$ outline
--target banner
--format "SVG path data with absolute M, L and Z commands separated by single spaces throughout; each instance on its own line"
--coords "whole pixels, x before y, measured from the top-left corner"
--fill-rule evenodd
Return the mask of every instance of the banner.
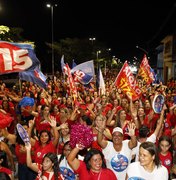
M 80 64 L 76 66 L 72 69 L 71 68 L 71 73 L 74 74 L 74 78 L 75 82 L 78 81 L 83 84 L 87 84 L 91 81 L 93 80 L 95 74 L 93 60 L 89 61 L 88 61 Z
M 27 81 L 32 82 L 45 89 L 47 88 L 47 84 L 46 79 L 47 79 L 45 75 L 40 71 L 38 67 L 37 66 L 34 70 L 19 72 L 19 76 L 20 80 L 24 80 Z
M 77 89 L 75 85 L 75 83 L 71 74 L 71 72 L 70 68 L 68 64 L 66 64 L 66 73 L 68 76 L 68 82 L 70 89 L 70 93 L 74 99 L 75 101 L 77 97 Z
M 153 82 L 155 78 L 154 77 L 154 73 L 153 75 L 152 69 L 149 64 L 148 61 L 147 57 L 148 56 L 144 55 L 143 59 L 142 59 L 138 73 L 138 76 L 142 77 L 142 78 L 146 83 L 148 85 Z
M 40 62 L 37 58 L 34 51 L 33 47 L 29 44 L 17 43 L 13 43 L 4 41 L 0 41 L 0 74 L 4 74 L 9 73 L 19 72 L 31 69 L 33 69 L 40 64 Z
M 123 92 L 124 92 L 134 100 L 138 99 L 141 95 L 141 91 L 137 84 L 137 82 L 133 74 L 132 73 L 128 64 L 127 61 L 126 61 L 120 71 L 115 81 L 115 86 L 123 90 Z

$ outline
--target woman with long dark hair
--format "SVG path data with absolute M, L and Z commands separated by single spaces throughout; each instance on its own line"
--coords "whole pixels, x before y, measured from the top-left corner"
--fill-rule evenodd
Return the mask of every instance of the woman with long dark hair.
M 57 154 L 49 152 L 46 154 L 44 156 L 41 164 L 35 163 L 32 162 L 31 155 L 31 144 L 29 143 L 25 145 L 27 151 L 27 155 L 26 159 L 27 163 L 27 166 L 33 170 L 33 171 L 38 173 L 38 177 L 37 175 L 36 180 L 46 179 L 49 180 L 62 180 L 62 178 L 59 173 L 59 166 L 58 161 Z

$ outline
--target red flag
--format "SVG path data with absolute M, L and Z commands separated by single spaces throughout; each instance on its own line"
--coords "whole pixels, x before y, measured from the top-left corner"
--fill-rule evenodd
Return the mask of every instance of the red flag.
M 146 83 L 148 85 L 154 81 L 154 77 L 152 71 L 151 73 L 151 68 L 148 62 L 147 56 L 145 54 L 140 65 L 139 71 L 138 72 L 138 76 L 141 76 Z
M 68 75 L 68 79 L 70 90 L 71 93 L 74 99 L 75 100 L 77 96 L 77 89 L 75 85 L 75 83 L 71 74 L 71 72 L 70 68 L 68 64 L 66 64 L 66 66 L 65 70 L 67 75 Z
M 119 88 L 123 90 L 126 94 L 132 98 L 132 100 L 135 100 L 139 98 L 141 94 L 141 90 L 139 88 L 137 84 L 137 82 L 133 74 L 132 73 L 128 64 L 127 61 L 126 61 L 120 71 L 115 81 L 115 85 Z

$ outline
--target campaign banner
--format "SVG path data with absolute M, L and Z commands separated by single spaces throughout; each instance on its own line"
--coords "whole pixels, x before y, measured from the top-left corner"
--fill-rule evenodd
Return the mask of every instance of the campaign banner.
M 33 48 L 30 44 L 19 43 L 15 43 L 3 41 L 0 41 L 0 74 L 4 74 L 9 73 L 19 72 L 31 69 L 34 69 L 38 64 L 39 66 L 40 62 L 36 56 L 36 55 Z
M 139 87 L 138 86 L 137 82 L 127 62 L 128 61 L 126 61 L 120 71 L 115 81 L 115 86 L 123 90 L 123 92 L 124 92 L 134 100 L 138 99 L 141 95 L 141 91 Z
M 76 82 L 80 82 L 80 83 L 85 85 L 89 83 L 93 80 L 95 73 L 94 68 L 94 64 L 92 59 L 91 61 L 87 61 L 78 65 L 75 66 L 75 67 L 71 69 L 71 74 L 75 75 L 74 76 L 74 81 Z
M 32 83 L 36 84 L 41 87 L 45 89 L 47 88 L 47 84 L 48 85 L 46 76 L 42 73 L 38 67 L 37 66 L 34 70 L 19 72 L 19 76 L 20 80 L 24 80 L 30 82 L 34 82 Z
M 154 75 L 152 71 L 152 69 L 149 64 L 148 61 L 147 57 L 148 56 L 144 55 L 143 59 L 142 59 L 138 73 L 138 76 L 141 76 L 142 78 L 146 83 L 148 85 L 154 81 L 155 79 Z

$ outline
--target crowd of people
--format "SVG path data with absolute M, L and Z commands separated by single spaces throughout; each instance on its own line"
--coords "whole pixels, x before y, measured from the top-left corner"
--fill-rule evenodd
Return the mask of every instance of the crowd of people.
M 59 179 L 74 180 L 105 180 L 109 179 L 128 180 L 137 179 L 154 180 L 158 179 L 167 180 L 172 180 L 176 179 L 176 81 L 171 80 L 165 85 L 161 83 L 148 85 L 140 79 L 139 84 L 142 94 L 139 99 L 134 100 L 121 89 L 114 86 L 114 82 L 116 77 L 112 72 L 106 72 L 105 82 L 106 86 L 106 93 L 102 95 L 96 86 L 96 82 L 91 82 L 87 86 L 80 83 L 76 84 L 78 95 L 75 99 L 72 95 L 69 84 L 66 77 L 60 74 L 52 78 L 48 78 L 48 84 L 46 90 L 36 84 L 29 82 L 23 81 L 9 89 L 2 79 L 0 83 L 0 176 L 13 180 L 15 179 L 24 180 L 55 180 Z M 88 146 L 82 143 L 84 138 L 77 139 L 75 146 L 73 146 L 73 128 L 76 123 L 90 130 L 92 138 L 91 144 Z M 161 108 L 160 112 L 156 113 L 153 108 L 152 103 L 156 95 L 162 95 L 164 98 L 164 103 Z M 21 137 L 16 127 L 19 122 L 22 125 L 28 134 L 31 142 L 25 143 Z M 7 121 L 6 117 L 11 117 L 11 121 Z M 77 135 L 75 133 L 75 140 Z

